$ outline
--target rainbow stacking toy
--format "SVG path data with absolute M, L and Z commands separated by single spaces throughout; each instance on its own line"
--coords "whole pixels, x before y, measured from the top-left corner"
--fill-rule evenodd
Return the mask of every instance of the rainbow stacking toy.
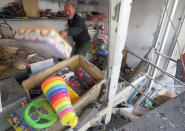
M 78 117 L 76 117 L 76 113 L 73 110 L 70 99 L 68 94 L 68 90 L 63 78 L 62 77 L 54 76 L 49 78 L 43 82 L 41 88 L 43 92 L 47 98 L 61 120 L 61 122 L 64 126 L 69 124 L 70 126 L 74 127 L 76 126 L 78 121 Z

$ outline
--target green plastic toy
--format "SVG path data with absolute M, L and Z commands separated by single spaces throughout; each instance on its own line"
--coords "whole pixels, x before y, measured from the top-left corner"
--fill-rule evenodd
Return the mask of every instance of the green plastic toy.
M 145 107 L 151 109 L 152 110 L 156 108 L 154 107 L 152 101 L 147 101 L 144 105 Z
M 39 129 L 46 128 L 53 124 L 57 120 L 57 116 L 55 112 L 54 112 L 52 108 L 49 104 L 47 99 L 45 98 L 40 98 L 38 99 L 37 99 L 31 102 L 26 108 L 24 112 L 24 118 L 25 120 L 31 127 Z

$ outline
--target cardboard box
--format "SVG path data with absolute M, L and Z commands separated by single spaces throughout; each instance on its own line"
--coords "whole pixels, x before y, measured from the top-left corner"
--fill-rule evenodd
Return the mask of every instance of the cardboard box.
M 32 1 L 28 0 L 22 0 L 23 7 L 26 14 L 26 16 L 35 17 L 39 17 L 40 16 L 39 13 L 39 5 L 38 0 L 30 0 Z
M 78 101 L 74 104 L 73 105 L 74 110 L 77 112 L 86 106 L 90 103 L 94 101 L 98 98 L 101 87 L 101 86 L 104 82 L 104 74 L 94 65 L 85 60 L 84 57 L 80 56 L 81 55 L 76 55 L 67 60 L 65 60 L 53 66 L 34 75 L 27 79 L 28 80 L 23 81 L 22 85 L 26 91 L 29 98 L 30 98 L 29 91 L 30 89 L 40 86 L 42 82 L 50 76 L 50 75 L 67 66 L 74 70 L 79 67 L 83 68 L 86 72 L 92 76 L 98 83 L 95 85 L 84 94 L 82 95 Z
M 144 115 L 150 111 L 150 109 L 148 109 L 142 106 L 136 106 L 133 112 L 133 114 L 140 117 Z
M 167 90 L 161 90 L 163 91 L 159 91 L 157 94 L 157 98 L 156 96 L 154 99 L 158 104 L 159 102 L 159 105 L 161 105 L 171 99 L 176 97 L 177 95 L 176 94 L 171 92 Z M 157 106 L 156 104 L 155 106 Z
M 15 36 L 15 40 L 19 41 L 20 42 L 16 45 L 20 47 L 25 47 L 34 50 L 34 51 L 42 56 L 54 57 L 66 59 L 70 58 L 72 50 L 72 46 L 61 37 L 54 29 L 50 28 L 46 28 L 28 27 L 22 27 L 18 29 L 18 31 Z

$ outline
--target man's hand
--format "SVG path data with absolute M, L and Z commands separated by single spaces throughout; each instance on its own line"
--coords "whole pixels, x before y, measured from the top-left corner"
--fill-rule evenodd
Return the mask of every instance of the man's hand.
M 60 35 L 64 38 L 68 35 L 67 31 L 63 30 L 64 31 L 60 31 Z

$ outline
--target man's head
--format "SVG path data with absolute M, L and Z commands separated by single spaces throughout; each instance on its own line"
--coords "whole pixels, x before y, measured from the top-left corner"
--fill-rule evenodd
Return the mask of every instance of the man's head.
M 76 9 L 75 8 L 72 4 L 72 3 L 69 2 L 65 4 L 64 8 L 66 16 L 68 19 L 72 19 L 75 13 L 76 13 Z

